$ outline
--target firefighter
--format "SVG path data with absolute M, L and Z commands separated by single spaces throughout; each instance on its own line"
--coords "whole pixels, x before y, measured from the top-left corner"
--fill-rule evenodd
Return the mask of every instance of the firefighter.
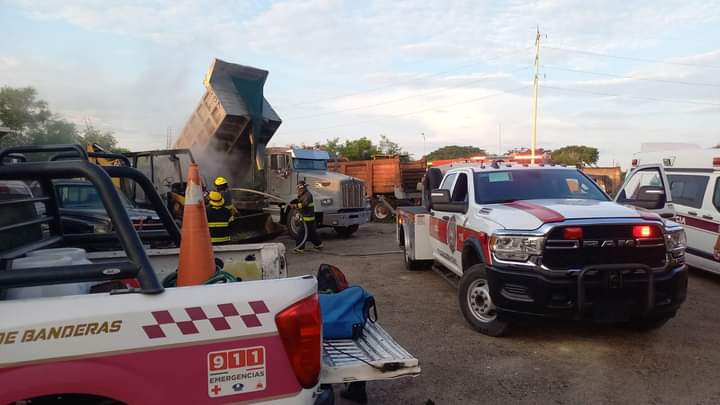
M 233 219 L 231 211 L 226 207 L 224 199 L 221 193 L 217 191 L 211 191 L 208 197 L 209 201 L 209 205 L 206 211 L 207 212 L 208 226 L 210 231 L 211 241 L 213 245 L 226 243 L 230 242 L 230 224 Z
M 322 249 L 323 245 L 317 232 L 314 204 L 313 198 L 304 181 L 300 181 L 297 186 L 298 198 L 298 202 L 294 206 L 300 210 L 302 216 L 302 220 L 305 226 L 301 227 L 297 235 L 295 248 L 292 250 L 296 253 L 304 253 L 305 242 L 309 241 L 313 243 L 315 249 Z M 306 236 L 306 229 L 307 231 L 307 239 Z
M 229 189 L 229 182 L 223 177 L 217 176 L 214 181 L 215 191 L 219 192 L 222 196 L 225 202 L 225 207 L 230 210 L 230 211 L 233 216 L 237 215 L 237 210 L 235 207 L 231 192 Z

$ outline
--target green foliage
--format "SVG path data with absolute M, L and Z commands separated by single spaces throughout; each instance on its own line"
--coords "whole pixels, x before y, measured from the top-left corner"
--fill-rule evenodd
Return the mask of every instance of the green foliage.
M 451 145 L 449 146 L 442 147 L 426 155 L 426 160 L 429 161 L 460 158 L 470 157 L 487 154 L 485 150 L 474 146 L 467 146 Z
M 581 145 L 571 145 L 552 151 L 551 155 L 552 162 L 556 164 L 577 165 L 579 164 L 584 165 L 593 165 L 597 163 L 599 157 L 599 153 L 597 148 Z
M 379 149 L 381 153 L 388 155 L 406 155 L 402 148 L 400 147 L 398 143 L 392 141 L 386 136 L 381 134 L 380 136 Z
M 365 137 L 353 140 L 346 140 L 339 150 L 341 156 L 350 160 L 366 160 L 371 159 L 373 155 L 379 154 L 378 148 L 374 145 L 370 139 Z
M 20 132 L 35 128 L 50 118 L 51 114 L 45 101 L 38 100 L 36 91 L 33 87 L 17 88 L 13 88 L 5 86 L 0 89 L 0 119 L 7 127 Z
M 114 152 L 128 150 L 117 147 L 117 140 L 112 131 L 100 130 L 89 123 L 81 130 L 73 123 L 51 113 L 45 101 L 38 99 L 36 90 L 31 87 L 20 88 L 2 87 L 0 91 L 0 121 L 16 132 L 0 138 L 0 148 L 25 144 L 59 144 L 78 143 L 84 146 L 89 143 L 97 143 L 105 149 Z

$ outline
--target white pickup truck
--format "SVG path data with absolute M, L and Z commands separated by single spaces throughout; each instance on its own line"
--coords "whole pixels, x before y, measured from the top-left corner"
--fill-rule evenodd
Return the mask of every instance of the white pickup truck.
M 398 243 L 404 248 L 406 268 L 413 270 L 433 265 L 451 280 L 459 279 L 459 305 L 466 320 L 478 331 L 493 336 L 503 335 L 515 320 L 527 317 L 587 318 L 604 321 L 627 321 L 644 328 L 659 327 L 675 314 L 685 299 L 687 283 L 687 268 L 685 262 L 686 237 L 682 227 L 653 213 L 615 203 L 588 177 L 577 169 L 555 166 L 516 166 L 493 164 L 492 166 L 468 165 L 452 168 L 443 175 L 438 168 L 429 169 L 424 182 L 426 207 L 403 207 L 398 210 L 397 231 Z
M 322 325 L 317 296 L 317 282 L 312 275 L 288 278 L 283 245 L 276 243 L 216 247 L 215 256 L 222 261 L 224 270 L 244 278 L 242 282 L 164 289 L 158 279 L 174 272 L 178 258 L 178 249 L 144 249 L 143 242 L 163 236 L 157 231 L 136 231 L 122 206 L 110 177 L 126 177 L 136 181 L 157 204 L 155 208 L 165 226 L 165 237 L 179 243 L 180 232 L 147 179 L 138 171 L 125 167 L 99 167 L 81 158 L 75 161 L 0 164 L 0 184 L 5 181 L 37 182 L 42 195 L 24 196 L 0 195 L 0 206 L 4 214 L 20 208 L 26 215 L 15 222 L 2 222 L 0 234 L 14 233 L 18 242 L 0 247 L 0 403 L 131 403 L 220 403 L 333 404 L 334 398 L 330 384 L 413 376 L 420 373 L 418 361 L 399 345 L 377 324 L 369 325 L 359 340 L 322 342 Z M 95 186 L 113 223 L 113 234 L 63 234 L 52 180 L 59 178 L 85 178 Z M 71 247 L 89 248 L 101 241 L 104 247 L 113 237 L 124 250 L 85 252 Z M 0 163 L 8 153 L 48 152 L 47 148 L 21 148 L 0 152 Z M 26 213 L 38 209 L 34 219 Z

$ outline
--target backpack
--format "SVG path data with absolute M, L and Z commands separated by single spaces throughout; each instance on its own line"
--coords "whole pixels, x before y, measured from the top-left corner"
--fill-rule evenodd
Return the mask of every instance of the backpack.
M 318 292 L 330 292 L 337 293 L 349 287 L 348 283 L 342 271 L 336 267 L 328 264 L 320 264 L 317 275 L 318 285 Z
M 375 322 L 377 319 L 377 312 L 374 297 L 361 287 L 357 286 L 353 286 L 336 293 L 319 293 L 319 299 L 323 324 L 323 339 L 356 339 L 360 337 L 363 329 L 367 321 Z M 374 314 L 374 318 L 370 316 L 370 309 L 373 309 Z

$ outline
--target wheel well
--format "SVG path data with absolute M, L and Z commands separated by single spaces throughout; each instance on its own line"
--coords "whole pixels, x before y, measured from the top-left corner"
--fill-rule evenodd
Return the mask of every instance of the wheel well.
M 65 393 L 61 394 L 44 395 L 25 400 L 34 404 L 48 405 L 53 404 L 58 405 L 62 404 L 95 405 L 100 405 L 121 404 L 122 402 L 106 397 L 87 394 L 82 394 Z
M 482 257 L 474 246 L 468 243 L 463 249 L 462 256 L 462 268 L 463 272 L 473 265 L 483 263 Z

